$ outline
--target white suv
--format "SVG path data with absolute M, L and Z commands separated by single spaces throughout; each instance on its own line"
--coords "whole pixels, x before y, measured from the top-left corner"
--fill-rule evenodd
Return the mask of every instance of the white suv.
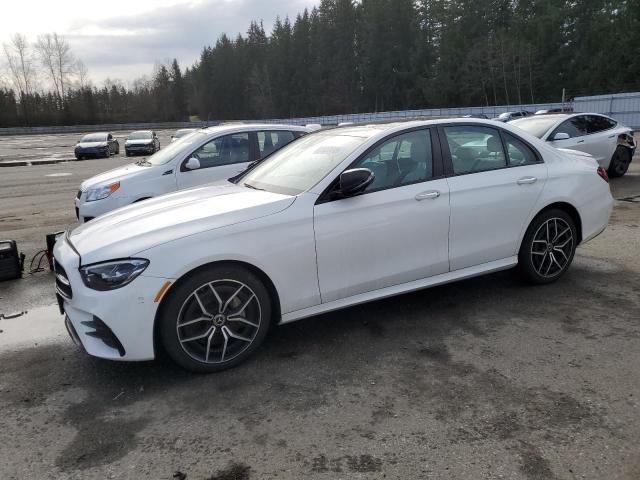
M 171 192 L 233 177 L 245 170 L 251 162 L 261 159 L 297 138 L 310 132 L 309 128 L 290 125 L 237 124 L 202 129 L 178 140 L 146 159 L 95 176 L 83 182 L 75 200 L 76 216 L 81 224 L 98 216 L 123 206 Z

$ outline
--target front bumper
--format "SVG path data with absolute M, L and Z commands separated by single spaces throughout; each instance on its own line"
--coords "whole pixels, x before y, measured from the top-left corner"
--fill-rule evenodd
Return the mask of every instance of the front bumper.
M 97 147 L 95 148 L 89 148 L 75 149 L 75 154 L 76 158 L 80 158 L 81 156 L 90 157 L 103 157 L 110 153 L 109 147 Z
M 128 285 L 116 290 L 102 292 L 89 289 L 83 283 L 79 272 L 80 258 L 70 245 L 66 238 L 60 237 L 54 248 L 54 257 L 59 267 L 57 274 L 62 272 L 69 285 L 69 290 L 56 289 L 62 300 L 62 306 L 69 323 L 67 327 L 71 337 L 78 342 L 91 355 L 107 359 L 129 361 L 150 360 L 154 358 L 154 338 L 153 331 L 156 312 L 159 304 L 155 300 L 156 295 L 167 279 L 141 275 Z
M 84 199 L 87 193 L 83 192 L 75 200 L 75 210 L 79 223 L 84 223 L 97 217 L 121 207 L 128 205 L 132 201 L 128 198 L 124 197 L 118 197 L 110 196 L 101 200 L 86 202 Z
M 155 145 L 152 144 L 148 145 L 133 145 L 129 146 L 125 145 L 125 150 L 126 154 L 130 155 L 139 154 L 148 154 L 153 152 L 154 150 L 154 146 Z

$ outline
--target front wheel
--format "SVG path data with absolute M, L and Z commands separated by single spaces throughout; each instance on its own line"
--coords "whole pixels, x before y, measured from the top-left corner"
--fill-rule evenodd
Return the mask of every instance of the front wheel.
M 253 273 L 239 266 L 230 265 L 209 267 L 192 274 L 169 292 L 161 313 L 159 326 L 162 343 L 169 356 L 178 364 L 188 370 L 201 373 L 217 372 L 238 365 L 251 355 L 263 341 L 270 324 L 271 306 L 269 295 L 264 285 Z
M 614 178 L 623 176 L 627 171 L 632 160 L 631 151 L 627 148 L 623 146 L 618 146 L 612 157 L 609 167 L 607 171 L 609 177 Z
M 557 209 L 551 209 L 540 214 L 531 222 L 522 242 L 518 258 L 518 268 L 527 280 L 533 283 L 542 284 L 554 282 L 564 274 L 573 260 L 578 240 L 575 222 L 565 211 Z

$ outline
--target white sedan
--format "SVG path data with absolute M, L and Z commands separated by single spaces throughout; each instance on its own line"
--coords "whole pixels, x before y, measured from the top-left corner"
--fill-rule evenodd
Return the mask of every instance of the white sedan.
M 522 119 L 514 120 L 511 124 L 518 127 L 558 148 L 582 151 L 591 155 L 598 161 L 599 165 L 606 169 L 610 177 L 619 177 L 625 174 L 633 157 L 636 146 L 633 134 L 633 130 L 604 115 L 596 114 L 579 113 L 575 114 L 558 114 L 538 115 Z
M 210 372 L 234 366 L 253 353 L 272 324 L 285 323 L 340 308 L 516 266 L 533 283 L 551 283 L 563 275 L 571 263 L 577 246 L 597 236 L 607 225 L 613 203 L 606 173 L 589 155 L 565 153 L 508 124 L 476 119 L 459 119 L 339 128 L 312 133 L 281 149 L 231 183 L 189 189 L 120 209 L 77 228 L 57 242 L 54 250 L 58 298 L 70 334 L 90 355 L 119 360 L 145 360 L 155 358 L 157 348 L 163 348 L 178 364 L 193 371 Z
M 149 157 L 128 165 L 111 170 L 88 179 L 82 183 L 75 199 L 75 209 L 78 220 L 82 223 L 123 206 L 175 191 L 226 179 L 237 175 L 245 170 L 252 162 L 263 158 L 311 130 L 305 127 L 271 124 L 233 124 L 202 129 L 185 136 Z

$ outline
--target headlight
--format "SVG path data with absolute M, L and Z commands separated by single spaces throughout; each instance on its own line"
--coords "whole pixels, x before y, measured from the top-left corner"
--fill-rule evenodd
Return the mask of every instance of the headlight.
M 106 291 L 120 288 L 130 283 L 145 270 L 149 263 L 147 259 L 128 259 L 101 263 L 87 266 L 80 268 L 80 272 L 84 285 L 91 289 L 101 291 Z
M 88 189 L 85 200 L 87 202 L 89 202 L 103 199 L 108 197 L 120 187 L 120 182 L 114 182 L 107 185 L 102 186 Z

